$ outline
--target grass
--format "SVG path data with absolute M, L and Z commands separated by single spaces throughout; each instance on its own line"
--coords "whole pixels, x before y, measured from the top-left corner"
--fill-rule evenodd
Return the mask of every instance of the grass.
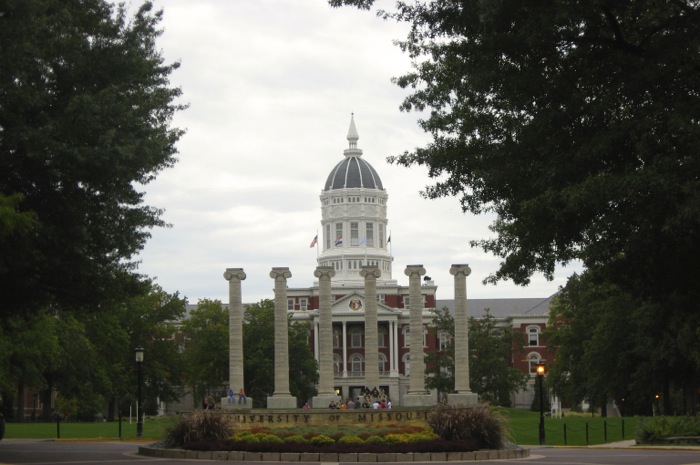
M 624 418 L 625 437 L 622 436 L 623 418 L 602 418 L 598 416 L 575 416 L 571 415 L 560 419 L 545 417 L 545 445 L 561 445 L 578 446 L 598 444 L 634 438 L 639 418 Z M 509 425 L 514 443 L 521 445 L 535 445 L 539 443 L 539 413 L 521 409 L 502 409 L 505 416 L 511 420 Z M 119 424 L 115 422 L 60 423 L 60 439 L 119 439 Z M 7 422 L 5 438 L 21 438 L 44 439 L 57 438 L 57 423 L 15 423 Z M 145 420 L 143 438 L 162 439 L 176 417 L 162 417 Z M 122 419 L 122 440 L 136 439 L 136 422 L 129 423 L 128 419 Z M 368 429 L 362 428 L 358 431 L 350 427 L 342 427 L 331 430 L 335 432 L 341 431 L 346 434 L 355 434 Z M 586 424 L 588 424 L 588 443 L 586 439 Z M 332 434 L 331 431 L 323 430 L 323 434 Z M 607 424 L 607 441 L 604 435 Z M 566 442 L 563 434 L 566 426 Z
M 60 439 L 120 439 L 118 421 L 112 422 L 62 422 L 58 428 L 56 422 L 30 422 L 22 423 L 6 422 L 5 438 L 10 439 L 22 438 L 29 439 L 57 439 L 60 432 Z M 164 437 L 167 429 L 173 420 L 172 416 L 145 420 L 143 430 L 143 438 L 160 439 Z M 136 439 L 136 424 L 134 420 L 130 425 L 128 419 L 122 419 L 121 430 L 121 440 L 127 440 Z
M 618 418 L 603 418 L 598 415 L 594 416 L 589 414 L 583 415 L 568 415 L 561 419 L 545 417 L 545 445 L 558 445 L 581 446 L 620 441 L 626 439 L 634 439 L 639 418 L 634 417 Z M 504 409 L 504 413 L 510 420 L 510 428 L 512 432 L 514 443 L 522 445 L 534 445 L 539 444 L 539 413 L 526 410 L 512 409 Z M 585 435 L 588 428 L 588 441 Z M 624 438 L 622 433 L 624 423 Z

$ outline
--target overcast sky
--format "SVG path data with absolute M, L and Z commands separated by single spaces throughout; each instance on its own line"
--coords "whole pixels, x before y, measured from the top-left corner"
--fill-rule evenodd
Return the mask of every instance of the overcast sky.
M 469 240 L 489 237 L 490 217 L 476 217 L 462 213 L 457 199 L 425 200 L 418 194 L 430 181 L 424 168 L 389 165 L 385 158 L 425 144 L 429 140 L 416 124 L 419 114 L 399 112 L 399 106 L 407 93 L 390 81 L 411 69 L 409 60 L 392 41 L 405 38 L 406 26 L 380 20 L 374 13 L 350 8 L 331 9 L 324 0 L 154 0 L 156 7 L 164 9 L 163 34 L 158 41 L 166 62 L 181 61 L 181 68 L 172 75 L 172 84 L 181 87 L 188 109 L 178 114 L 173 124 L 187 131 L 178 144 L 179 162 L 146 187 L 146 204 L 165 209 L 164 218 L 173 228 L 155 230 L 140 259 L 139 272 L 153 277 L 165 291 L 187 297 L 190 303 L 206 298 L 228 302 L 228 286 L 222 275 L 227 267 L 242 267 L 248 278 L 241 284 L 244 303 L 273 297 L 272 267 L 290 267 L 289 287 L 312 286 L 317 253 L 309 244 L 320 229 L 321 211 L 319 196 L 330 171 L 343 157 L 350 118 L 353 112 L 364 158 L 377 170 L 389 195 L 388 214 L 394 260 L 393 275 L 400 285 L 409 285 L 403 269 L 410 264 L 422 264 L 438 286 L 438 299 L 453 299 L 453 278 L 449 273 L 450 264 L 468 263 L 473 271 L 467 282 L 469 298 L 524 297 L 548 297 L 564 284 L 572 269 L 560 270 L 552 283 L 537 274 L 529 287 L 518 287 L 509 282 L 486 286 L 480 282 L 498 267 L 499 259 L 469 246 Z M 388 8 L 394 3 L 378 2 Z

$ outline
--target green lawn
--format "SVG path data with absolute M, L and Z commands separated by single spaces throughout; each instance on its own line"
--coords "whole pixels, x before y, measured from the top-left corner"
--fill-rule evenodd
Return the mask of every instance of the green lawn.
M 586 416 L 569 416 L 561 419 L 545 418 L 545 445 L 586 445 L 586 424 L 588 424 L 588 444 L 598 444 L 623 440 L 622 431 L 623 418 L 606 418 Z M 515 409 L 501 409 L 510 420 L 510 428 L 514 443 L 522 445 L 535 445 L 539 443 L 539 413 L 530 411 Z M 70 422 L 60 424 L 60 439 L 82 438 L 89 439 L 119 439 L 119 423 L 115 422 L 76 423 Z M 6 438 L 35 438 L 40 439 L 57 438 L 57 423 L 6 423 Z M 175 417 L 147 419 L 144 424 L 144 438 L 160 439 L 164 437 L 169 426 L 175 421 Z M 136 424 L 125 419 L 122 423 L 122 439 L 136 439 Z M 624 418 L 625 439 L 633 439 L 639 418 Z M 607 424 L 607 442 L 604 436 Z M 566 443 L 563 437 L 566 427 Z
M 560 419 L 545 417 L 545 445 L 573 445 L 577 446 L 599 444 L 618 441 L 625 439 L 634 439 L 636 429 L 639 419 L 635 417 L 619 418 L 602 418 L 598 416 L 575 416 L 571 415 Z M 534 445 L 539 444 L 539 413 L 526 410 L 512 409 L 503 409 L 505 415 L 510 418 L 510 427 L 514 442 L 523 445 Z M 586 439 L 586 430 L 588 426 L 588 443 Z M 624 438 L 621 436 L 624 422 Z M 605 436 L 607 428 L 607 441 Z
M 41 439 L 56 438 L 60 435 L 60 439 L 119 439 L 119 421 L 112 422 L 60 422 L 60 430 L 55 422 L 32 422 L 22 423 L 6 422 L 5 438 L 22 438 Z M 173 420 L 173 417 L 149 420 L 144 421 L 143 438 L 163 439 L 166 430 Z M 122 419 L 121 428 L 121 438 L 127 440 L 136 438 L 136 425 L 135 421 L 130 424 L 128 419 Z

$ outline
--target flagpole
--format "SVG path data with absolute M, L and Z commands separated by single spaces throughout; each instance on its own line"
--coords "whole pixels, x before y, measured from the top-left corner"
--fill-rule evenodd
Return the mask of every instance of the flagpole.
M 319 248 L 319 242 L 317 239 L 316 243 L 317 257 L 317 266 L 319 263 L 319 259 L 320 255 Z M 317 229 L 316 237 L 318 238 L 318 231 Z

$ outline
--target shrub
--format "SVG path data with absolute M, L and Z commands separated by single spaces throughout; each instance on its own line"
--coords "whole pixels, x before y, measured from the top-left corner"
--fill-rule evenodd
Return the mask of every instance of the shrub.
M 348 435 L 340 438 L 337 442 L 340 444 L 362 444 L 366 442 L 361 438 L 357 436 L 352 435 Z
M 323 446 L 321 445 L 335 444 L 335 440 L 325 435 L 317 435 L 312 437 L 309 441 L 309 444 Z
M 385 444 L 384 438 L 381 437 L 376 435 L 373 435 L 368 437 L 365 441 L 368 444 Z
M 507 430 L 504 417 L 496 411 L 483 404 L 478 406 L 461 406 L 441 405 L 428 415 L 427 422 L 434 432 L 441 438 L 448 441 L 475 440 L 480 449 L 497 449 L 503 446 L 507 438 Z
M 282 439 L 277 436 L 273 434 L 265 433 L 258 433 L 256 435 L 259 443 L 280 444 L 284 442 Z
M 662 442 L 665 438 L 677 436 L 696 436 L 700 435 L 700 418 L 687 416 L 679 417 L 662 417 L 654 417 L 650 419 L 646 419 L 638 425 L 637 438 L 640 443 L 657 443 Z
M 284 440 L 285 443 L 289 443 L 304 444 L 308 443 L 308 440 L 302 436 L 297 434 L 298 435 L 293 435 L 285 437 Z
M 175 423 L 168 432 L 164 441 L 167 446 L 174 447 L 183 447 L 192 442 L 220 441 L 230 437 L 233 433 L 233 427 L 227 416 L 210 413 L 197 413 L 186 416 L 181 416 L 178 422 Z

